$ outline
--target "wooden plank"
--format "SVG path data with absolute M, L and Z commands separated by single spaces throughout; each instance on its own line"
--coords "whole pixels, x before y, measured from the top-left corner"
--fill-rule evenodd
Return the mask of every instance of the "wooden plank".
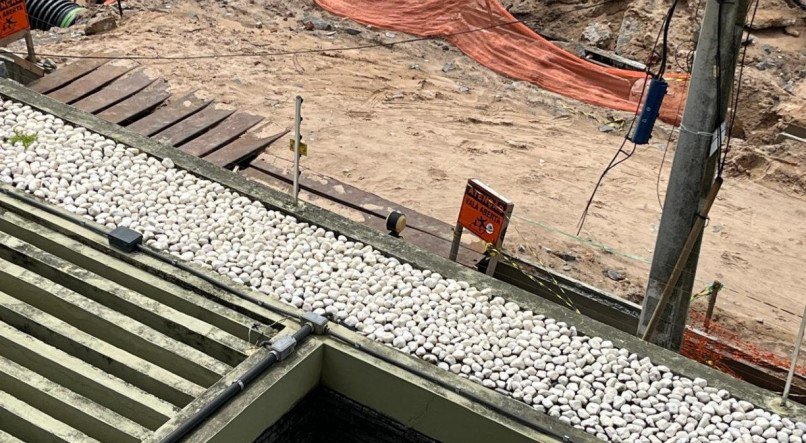
M 452 226 L 439 220 L 393 202 L 335 179 L 308 171 L 304 171 L 301 175 L 300 182 L 301 187 L 316 194 L 341 203 L 349 207 L 384 218 L 394 210 L 405 213 L 408 227 L 432 234 L 448 241 L 452 240 Z M 251 166 L 290 183 L 291 181 L 290 162 L 280 159 L 276 159 L 287 163 L 286 167 L 280 167 L 259 159 L 252 161 Z
M 45 71 L 41 67 L 30 61 L 26 58 L 21 57 L 5 49 L 0 49 L 0 55 L 9 59 L 15 64 L 21 68 L 25 70 L 38 77 L 37 80 L 45 76 Z
M 96 91 L 135 68 L 136 64 L 129 62 L 115 62 L 105 64 L 98 68 L 65 86 L 52 92 L 48 93 L 50 97 L 68 104 L 76 101 Z
M 125 99 L 142 90 L 155 81 L 155 78 L 145 73 L 143 69 L 136 69 L 113 82 L 101 90 L 73 103 L 74 107 L 89 113 L 96 113 Z
M 197 97 L 195 91 L 179 99 L 171 102 L 167 105 L 157 110 L 153 113 L 129 125 L 128 128 L 147 136 L 151 136 L 185 118 L 199 111 L 210 104 L 213 100 L 207 100 Z
M 630 334 L 634 334 L 637 329 L 640 308 L 625 302 L 617 297 L 602 292 L 597 289 L 575 281 L 553 271 L 526 263 L 515 257 L 507 255 L 496 266 L 494 276 L 497 279 L 530 292 L 546 300 L 568 308 L 568 301 L 584 315 Z
M 451 242 L 427 232 L 406 228 L 400 235 L 400 239 L 418 247 L 447 259 L 451 248 Z M 475 269 L 478 262 L 482 259 L 483 255 L 462 244 L 460 246 L 456 262 L 465 266 Z M 363 224 L 379 232 L 389 234 L 386 228 L 385 217 L 381 218 L 373 216 L 366 216 Z
M 207 161 L 219 167 L 230 168 L 236 164 L 240 164 L 256 156 L 270 145 L 288 133 L 290 130 L 285 130 L 268 138 L 258 138 L 251 134 L 247 134 L 208 155 L 203 158 Z
M 238 137 L 264 119 L 261 117 L 246 113 L 238 112 L 229 116 L 207 132 L 200 136 L 182 145 L 180 149 L 185 152 L 198 157 L 203 157 L 238 138 Z
M 60 68 L 42 78 L 27 85 L 33 91 L 45 94 L 59 88 L 72 81 L 89 73 L 99 67 L 109 62 L 109 60 L 103 59 L 85 59 Z
M 167 82 L 163 79 L 159 79 L 139 92 L 96 115 L 110 122 L 119 124 L 141 113 L 158 105 L 167 99 L 170 95 L 167 90 Z
M 179 145 L 189 140 L 215 125 L 235 112 L 231 110 L 218 109 L 214 106 L 207 106 L 207 107 L 185 119 L 152 136 L 155 140 L 172 145 Z
M 420 248 L 441 256 L 447 258 L 450 251 L 450 242 L 432 234 L 414 229 L 405 229 L 401 235 L 401 239 Z M 251 166 L 239 172 L 244 176 L 254 180 L 262 182 L 281 191 L 290 192 L 291 185 L 285 181 L 264 172 L 257 168 Z M 477 262 L 482 258 L 481 254 L 462 244 L 458 255 L 457 262 L 471 268 L 475 268 Z M 360 223 L 382 233 L 388 233 L 385 227 L 385 218 L 359 211 L 363 218 Z M 301 197 L 311 196 L 318 197 L 317 194 L 302 188 Z M 335 203 L 354 211 L 357 210 L 334 200 Z

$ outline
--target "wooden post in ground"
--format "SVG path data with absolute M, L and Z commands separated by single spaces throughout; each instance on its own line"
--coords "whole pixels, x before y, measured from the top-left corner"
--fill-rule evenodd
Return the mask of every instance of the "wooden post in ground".
M 704 329 L 707 333 L 709 331 L 715 305 L 719 291 L 722 289 L 723 285 L 718 281 L 714 281 L 711 286 L 711 291 L 710 295 L 704 323 Z

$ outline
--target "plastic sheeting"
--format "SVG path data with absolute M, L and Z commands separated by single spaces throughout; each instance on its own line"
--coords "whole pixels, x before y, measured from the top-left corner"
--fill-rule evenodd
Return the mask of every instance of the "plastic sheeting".
M 441 37 L 484 66 L 509 77 L 529 82 L 552 92 L 595 105 L 630 112 L 636 112 L 646 74 L 641 72 L 604 67 L 583 59 L 552 44 L 522 23 L 512 23 L 518 21 L 496 0 L 315 0 L 321 7 L 335 14 L 347 17 L 357 22 L 425 37 Z M 660 118 L 667 123 L 678 124 L 685 93 L 685 80 L 670 78 L 670 88 L 662 106 Z

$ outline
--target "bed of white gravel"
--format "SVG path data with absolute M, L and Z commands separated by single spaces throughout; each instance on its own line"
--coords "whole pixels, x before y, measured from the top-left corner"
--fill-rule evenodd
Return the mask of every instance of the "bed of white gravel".
M 575 327 L 527 310 L 460 281 L 451 280 L 431 271 L 413 268 L 364 245 L 275 211 L 217 184 L 176 168 L 170 159 L 160 160 L 12 101 L 3 101 L 0 116 L 0 181 L 111 228 L 124 225 L 143 233 L 148 245 L 200 264 L 294 306 L 324 314 L 376 340 L 517 399 L 560 420 L 608 441 L 689 441 L 802 442 L 806 424 L 797 423 L 734 398 L 726 391 L 708 385 L 705 379 L 688 379 L 599 337 L 581 336 Z M 37 141 L 26 149 L 19 142 L 12 146 L 7 140 L 16 133 L 37 135 Z

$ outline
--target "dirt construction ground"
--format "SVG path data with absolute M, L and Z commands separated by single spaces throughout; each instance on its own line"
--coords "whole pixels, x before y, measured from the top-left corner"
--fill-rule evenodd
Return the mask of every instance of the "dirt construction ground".
M 273 123 L 265 131 L 292 125 L 294 96 L 305 96 L 303 133 L 311 151 L 303 167 L 328 175 L 453 224 L 466 179 L 479 178 L 516 202 L 515 215 L 505 243 L 508 249 L 585 282 L 640 303 L 642 297 L 661 213 L 656 184 L 671 128 L 659 127 L 650 145 L 639 147 L 634 157 L 608 175 L 594 201 L 580 238 L 573 234 L 595 182 L 623 138 L 628 114 L 594 108 L 497 75 L 438 40 L 393 46 L 292 56 L 140 61 L 163 75 L 178 94 L 197 88 L 220 101 L 265 117 Z M 743 338 L 782 355 L 789 354 L 806 297 L 806 177 L 806 145 L 793 141 L 775 144 L 775 135 L 789 122 L 805 119 L 806 31 L 801 10 L 780 0 L 762 7 L 794 20 L 786 29 L 776 25 L 752 32 L 739 115 L 742 139 L 734 140 L 727 179 L 706 228 L 695 293 L 717 279 L 725 285 L 718 303 L 717 322 L 742 333 Z M 86 54 L 103 50 L 122 55 L 194 55 L 218 53 L 328 49 L 402 40 L 411 36 L 366 27 L 328 14 L 307 0 L 291 5 L 275 0 L 131 2 L 117 30 L 86 37 L 81 26 L 36 34 L 37 49 L 44 54 Z M 659 23 L 666 4 L 618 1 L 577 12 L 562 12 L 585 2 L 524 2 L 510 5 L 513 13 L 572 49 L 579 40 L 643 60 L 650 46 L 633 23 Z M 690 50 L 696 3 L 684 3 L 672 33 L 675 72 L 685 68 Z M 662 201 L 675 142 L 673 137 L 659 180 Z M 292 157 L 280 142 L 264 157 Z M 705 309 L 704 296 L 692 302 L 695 310 Z M 68 59 L 48 56 L 59 65 Z

